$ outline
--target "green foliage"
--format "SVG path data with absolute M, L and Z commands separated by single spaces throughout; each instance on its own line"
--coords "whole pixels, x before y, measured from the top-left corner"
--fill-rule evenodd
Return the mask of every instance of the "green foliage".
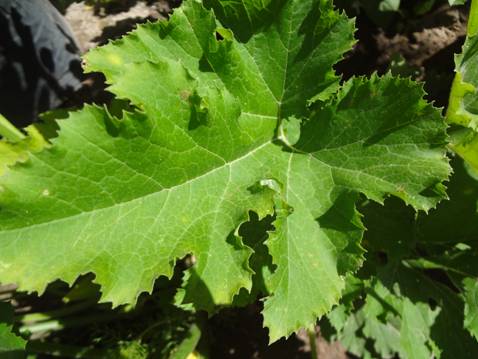
M 88 297 L 99 287 L 98 300 L 112 303 L 118 316 L 126 318 L 142 304 L 142 292 L 152 293 L 155 280 L 168 281 L 186 262 L 183 279 L 174 281 L 174 292 L 162 305 L 170 310 L 175 302 L 185 333 L 172 349 L 159 339 L 164 352 L 156 352 L 142 338 L 158 325 L 154 323 L 139 336 L 115 341 L 115 349 L 93 354 L 105 357 L 186 356 L 199 344 L 201 325 L 191 320 L 192 311 L 216 312 L 220 307 L 247 304 L 260 297 L 264 304 L 262 313 L 271 343 L 303 327 L 312 327 L 324 314 L 323 327 L 358 357 L 405 358 L 474 358 L 478 356 L 477 331 L 477 208 L 478 184 L 456 158 L 447 196 L 444 184 L 452 170 L 447 157 L 447 126 L 438 109 L 425 101 L 423 88 L 411 80 L 388 75 L 342 81 L 332 68 L 354 44 L 354 23 L 325 0 L 272 0 L 264 1 L 188 0 L 167 21 L 143 24 L 122 39 L 91 51 L 85 58 L 86 70 L 102 72 L 119 103 L 113 108 L 88 105 L 58 122 L 59 130 L 50 124 L 38 127 L 45 138 L 32 130 L 16 142 L 2 141 L 0 161 L 4 174 L 0 179 L 0 283 L 16 282 L 23 291 L 42 293 L 57 278 L 75 287 L 61 299 L 67 301 Z M 452 134 L 451 148 L 468 160 L 476 157 L 473 120 L 475 93 L 465 89 L 475 84 L 474 34 L 470 34 L 463 56 L 457 58 L 459 84 L 454 86 L 447 121 L 468 127 Z M 17 346 L 23 343 L 10 332 L 11 325 L 0 324 L 0 333 Z M 92 272 L 95 284 L 84 284 L 78 277 Z M 61 320 L 49 323 L 61 329 Z
M 429 210 L 444 196 L 442 182 L 450 173 L 444 150 L 445 128 L 438 111 L 424 101 L 422 88 L 409 81 L 391 77 L 352 80 L 343 84 L 336 95 L 327 95 L 338 86 L 332 67 L 353 44 L 353 24 L 326 1 L 309 1 L 274 2 L 276 16 L 263 23 L 237 24 L 233 15 L 230 26 L 242 33 L 238 42 L 227 28 L 229 16 L 222 3 L 214 3 L 224 15 L 221 25 L 198 1 L 189 1 L 176 11 L 168 23 L 147 24 L 121 40 L 91 52 L 86 58 L 88 71 L 103 71 L 113 93 L 139 108 L 125 113 L 120 120 L 101 108 L 88 106 L 60 124 L 60 134 L 49 150 L 31 156 L 28 162 L 15 168 L 2 180 L 1 253 L 0 277 L 4 282 L 17 281 L 24 290 L 41 292 L 56 277 L 72 283 L 80 273 L 93 272 L 102 288 L 102 300 L 115 304 L 134 303 L 141 292 L 151 290 L 153 280 L 161 275 L 171 276 L 175 261 L 193 252 L 197 261 L 185 286 L 184 302 L 191 302 L 196 309 L 214 310 L 214 306 L 230 304 L 241 288 L 251 289 L 253 274 L 248 264 L 253 252 L 236 232 L 252 210 L 260 216 L 275 213 L 274 228 L 266 242 L 275 270 L 266 280 L 267 295 L 263 315 L 272 342 L 314 322 L 337 302 L 344 286 L 342 275 L 357 270 L 362 260 L 361 238 L 363 227 L 354 206 L 358 192 L 380 203 L 388 195 L 396 196 L 417 209 Z
M 463 281 L 465 301 L 465 326 L 475 338 L 478 338 L 478 281 L 474 278 L 465 278 Z
M 431 310 L 427 303 L 418 302 L 412 303 L 410 299 L 386 288 L 381 282 L 377 281 L 365 287 L 366 294 L 363 307 L 355 312 L 343 307 L 337 307 L 329 315 L 330 320 L 334 325 L 339 334 L 338 338 L 344 343 L 349 343 L 351 352 L 360 357 L 374 357 L 374 353 L 383 358 L 390 358 L 397 354 L 404 359 L 412 357 L 421 358 L 437 357 L 440 353 L 438 348 L 430 336 L 430 327 L 434 324 L 440 309 Z M 366 340 L 371 340 L 373 344 L 373 353 L 368 351 L 365 345 Z M 358 329 L 365 340 L 359 341 L 354 338 Z
M 476 94 L 476 89 L 478 85 L 478 35 L 470 35 L 467 38 L 463 48 L 463 53 L 456 57 L 456 75 L 453 86 L 453 90 L 447 114 L 448 120 L 453 123 L 468 127 L 476 131 L 478 128 L 478 100 Z
M 366 263 L 358 277 L 366 280 L 365 285 L 329 314 L 329 319 L 335 331 L 335 335 L 356 355 L 368 357 L 390 357 L 397 354 L 405 358 L 413 357 L 426 358 L 433 356 L 445 358 L 475 358 L 478 354 L 478 344 L 464 330 L 477 338 L 477 254 L 478 216 L 477 209 L 478 187 L 476 172 L 478 168 L 478 140 L 476 120 L 478 112 L 476 108 L 478 79 L 477 34 L 477 1 L 472 1 L 467 37 L 461 54 L 456 57 L 456 74 L 451 91 L 449 105 L 446 115 L 447 121 L 452 124 L 450 148 L 465 160 L 464 164 L 457 160 L 454 164 L 454 174 L 448 190 L 450 201 L 441 204 L 427 216 L 415 216 L 397 203 L 387 204 L 385 213 L 374 216 L 383 224 L 380 226 L 367 225 L 374 230 L 368 231 L 365 241 L 368 255 Z M 404 334 L 406 323 L 412 323 L 415 332 L 412 336 Z M 381 210 L 372 207 L 366 210 L 368 220 L 373 219 L 375 212 Z M 400 303 L 408 303 L 408 307 L 414 310 L 406 313 Z
M 453 167 L 455 172 L 449 187 L 450 200 L 442 203 L 428 215 L 417 215 L 397 201 L 388 201 L 384 207 L 380 208 L 374 204 L 365 203 L 365 225 L 370 229 L 365 236 L 367 254 L 364 268 L 349 282 L 361 284 L 350 295 L 344 295 L 344 302 L 329 314 L 329 319 L 335 329 L 335 335 L 357 355 L 367 355 L 371 357 L 392 357 L 397 354 L 404 358 L 428 358 L 434 356 L 444 358 L 475 358 L 478 354 L 478 344 L 465 330 L 464 326 L 472 332 L 476 329 L 476 291 L 475 286 L 478 269 L 476 259 L 478 226 L 476 200 L 478 193 L 478 182 L 467 174 L 461 161 L 456 160 Z M 408 334 L 411 329 L 414 335 Z
M 478 169 L 478 98 L 477 94 L 478 84 L 478 2 L 473 1 L 471 5 L 469 20 L 468 25 L 467 37 L 463 46 L 462 53 L 455 57 L 455 76 L 450 94 L 449 105 L 446 114 L 447 121 L 452 124 L 462 127 L 452 133 L 451 148 L 464 159 L 475 173 Z
M 0 357 L 5 358 L 9 357 L 14 358 L 16 357 L 16 352 L 24 350 L 26 341 L 12 332 L 13 315 L 13 311 L 10 305 L 4 302 L 0 302 Z

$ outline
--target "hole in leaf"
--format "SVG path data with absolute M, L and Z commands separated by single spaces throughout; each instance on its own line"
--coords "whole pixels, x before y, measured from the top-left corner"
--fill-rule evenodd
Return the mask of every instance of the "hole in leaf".
M 268 272 L 273 273 L 277 267 L 272 263 L 272 258 L 265 243 L 269 236 L 268 232 L 274 230 L 273 223 L 276 217 L 269 215 L 260 220 L 256 213 L 251 211 L 249 214 L 249 220 L 241 225 L 238 232 L 241 237 L 244 244 L 253 249 L 254 253 L 250 258 L 249 263 L 250 267 L 255 273 L 253 276 L 253 286 L 250 294 L 247 290 L 241 290 L 238 295 L 234 298 L 234 302 L 239 305 L 243 306 L 248 304 L 255 300 L 258 295 L 266 295 L 267 291 L 265 283 L 264 272 Z
M 216 40 L 220 41 L 224 40 L 224 38 L 217 30 L 215 33 Z

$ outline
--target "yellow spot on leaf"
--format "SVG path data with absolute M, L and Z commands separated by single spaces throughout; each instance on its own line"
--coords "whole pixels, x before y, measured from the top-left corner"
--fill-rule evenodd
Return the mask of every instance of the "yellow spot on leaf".
M 123 62 L 120 56 L 119 56 L 115 54 L 107 54 L 106 59 L 112 64 L 117 65 L 121 65 Z
M 198 353 L 194 351 L 195 352 L 192 352 L 188 355 L 186 359 L 198 359 L 199 357 Z

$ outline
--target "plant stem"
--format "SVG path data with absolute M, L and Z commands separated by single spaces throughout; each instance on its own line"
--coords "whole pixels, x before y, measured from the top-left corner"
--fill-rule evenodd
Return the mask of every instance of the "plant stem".
M 469 16 L 468 25 L 467 35 L 471 37 L 472 36 L 478 35 L 478 0 L 472 0 L 472 3 L 471 3 Z
M 70 315 L 94 305 L 97 301 L 91 300 L 90 301 L 86 301 L 64 307 L 60 309 L 42 313 L 31 313 L 23 315 L 20 320 L 25 323 L 38 322 L 55 319 L 63 317 Z
M 460 115 L 456 119 L 455 117 L 459 111 L 462 101 L 465 95 L 469 92 L 474 92 L 475 90 L 473 86 L 469 84 L 463 83 L 462 75 L 457 68 L 450 91 L 448 106 L 445 117 L 448 122 L 460 123 Z M 468 23 L 467 34 L 468 38 L 473 36 L 478 35 L 478 0 L 472 0 L 470 8 Z
M 84 317 L 74 317 L 68 318 L 61 320 L 52 320 L 33 324 L 29 325 L 24 325 L 19 328 L 20 333 L 30 333 L 32 334 L 47 331 L 57 331 L 62 329 L 67 328 L 79 327 L 95 323 L 95 324 L 100 323 L 107 322 L 115 319 L 119 317 L 118 313 L 106 313 L 104 314 L 98 314 L 94 316 Z
M 199 327 L 194 323 L 193 323 L 189 329 L 187 337 L 175 348 L 173 353 L 168 357 L 171 359 L 178 359 L 187 358 L 190 354 L 194 352 L 196 348 L 201 337 L 201 331 Z
M 311 359 L 318 359 L 317 343 L 316 339 L 317 340 L 316 336 L 317 334 L 315 328 L 316 327 L 307 329 L 307 333 L 309 338 L 310 346 L 310 351 Z
M 1 113 L 0 115 L 0 135 L 2 136 L 9 141 L 13 143 L 19 142 L 27 137 L 6 119 Z

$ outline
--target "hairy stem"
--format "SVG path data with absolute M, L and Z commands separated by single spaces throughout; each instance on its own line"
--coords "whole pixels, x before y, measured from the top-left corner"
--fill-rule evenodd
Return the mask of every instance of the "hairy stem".
M 478 35 L 478 0 L 472 0 L 469 17 L 467 35 L 469 36 L 473 36 Z

